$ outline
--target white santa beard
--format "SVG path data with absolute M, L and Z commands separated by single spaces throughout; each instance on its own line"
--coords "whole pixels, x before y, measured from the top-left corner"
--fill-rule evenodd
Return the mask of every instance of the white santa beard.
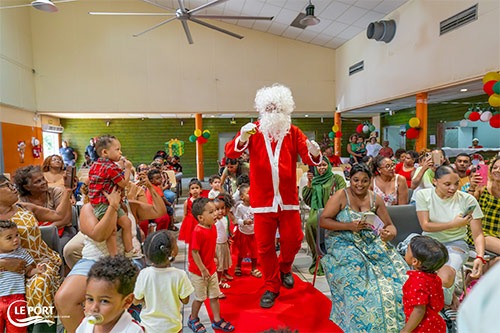
M 265 112 L 265 111 L 261 113 L 259 129 L 262 132 L 264 136 L 268 137 L 274 141 L 278 141 L 284 138 L 289 131 L 291 123 L 290 115 L 279 112 Z

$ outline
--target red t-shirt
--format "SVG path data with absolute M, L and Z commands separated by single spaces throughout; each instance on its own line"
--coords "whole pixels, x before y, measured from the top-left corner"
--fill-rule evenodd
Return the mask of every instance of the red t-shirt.
M 217 234 L 217 230 L 213 225 L 209 228 L 199 225 L 196 225 L 192 234 L 190 242 L 188 258 L 189 262 L 189 270 L 190 272 L 199 276 L 202 276 L 201 272 L 198 267 L 194 261 L 192 254 L 192 250 L 198 250 L 202 261 L 205 266 L 211 275 L 216 272 L 215 257 L 216 244 Z
M 146 198 L 148 203 L 151 204 L 153 203 L 152 195 L 149 189 L 150 188 L 146 188 L 145 192 Z M 160 186 L 152 184 L 153 188 L 154 188 L 155 192 L 157 192 L 160 197 L 164 197 L 164 193 L 160 187 Z
M 327 157 L 332 167 L 337 167 L 341 165 L 342 163 L 341 158 L 335 155 L 332 155 Z
M 395 173 L 405 177 L 408 187 L 409 188 L 411 188 L 412 174 L 413 170 L 408 171 L 404 171 L 403 166 L 403 164 L 405 163 L 401 162 L 395 165 Z
M 413 332 L 425 332 L 446 333 L 446 325 L 444 319 L 439 315 L 439 311 L 444 307 L 444 296 L 442 288 L 442 282 L 438 275 L 433 273 L 427 273 L 413 270 L 406 273 L 409 277 L 403 287 L 403 299 L 404 311 L 407 321 L 413 309 L 417 305 L 426 305 L 426 312 L 422 320 Z

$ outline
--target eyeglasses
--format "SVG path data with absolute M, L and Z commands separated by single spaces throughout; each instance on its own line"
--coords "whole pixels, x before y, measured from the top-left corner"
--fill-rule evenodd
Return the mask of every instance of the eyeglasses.
M 16 190 L 17 188 L 17 186 L 16 185 L 9 182 L 5 182 L 5 183 L 0 184 L 0 188 L 8 187 L 12 190 Z
M 385 169 L 389 170 L 395 167 L 395 165 L 393 164 L 388 164 L 386 165 L 381 167 L 381 168 L 385 168 Z

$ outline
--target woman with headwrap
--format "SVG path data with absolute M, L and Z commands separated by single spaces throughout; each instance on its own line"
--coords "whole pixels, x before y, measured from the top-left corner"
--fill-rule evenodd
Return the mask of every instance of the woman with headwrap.
M 346 187 L 346 183 L 343 177 L 337 174 L 332 173 L 332 167 L 327 157 L 323 156 L 322 160 L 318 166 L 314 168 L 314 175 L 311 171 L 307 173 L 308 181 L 307 186 L 304 187 L 302 191 L 302 196 L 304 201 L 310 208 L 309 216 L 305 226 L 305 236 L 312 255 L 312 263 L 309 269 L 309 273 L 313 274 L 315 269 L 317 259 L 316 246 L 317 214 L 318 210 L 324 207 L 329 198 L 337 191 Z M 318 275 L 324 275 L 321 264 L 318 269 Z

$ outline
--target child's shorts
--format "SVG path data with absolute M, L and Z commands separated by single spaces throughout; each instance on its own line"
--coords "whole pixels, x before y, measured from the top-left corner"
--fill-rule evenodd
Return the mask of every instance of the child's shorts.
M 192 273 L 190 273 L 190 279 L 192 284 L 194 288 L 194 296 L 195 300 L 202 302 L 208 298 L 211 299 L 218 298 L 221 293 L 218 280 L 217 273 L 213 273 L 208 280 L 204 280 L 203 277 Z
M 94 214 L 97 218 L 99 220 L 103 219 L 102 218 L 105 214 L 109 206 L 109 204 L 101 203 L 100 204 L 94 205 L 93 206 L 94 210 Z M 117 212 L 118 214 L 118 218 L 122 217 L 122 216 L 126 215 L 124 211 L 120 205 L 120 207 Z

